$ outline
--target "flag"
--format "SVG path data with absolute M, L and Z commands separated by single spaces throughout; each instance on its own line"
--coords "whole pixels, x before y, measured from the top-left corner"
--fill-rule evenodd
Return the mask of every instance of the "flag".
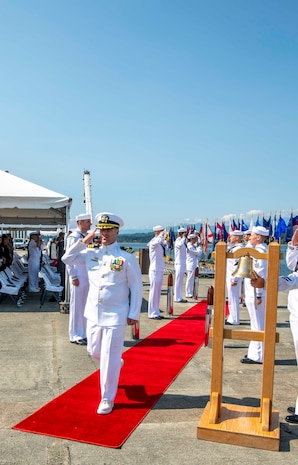
M 221 225 L 217 222 L 216 221 L 214 226 L 213 243 L 213 247 L 212 249 L 214 252 L 217 242 L 222 241 L 222 225 Z
M 203 251 L 206 253 L 208 246 L 208 244 L 206 236 L 206 231 L 205 224 L 202 224 L 200 230 L 199 235 L 200 233 L 200 239 Z
M 222 223 L 222 240 L 226 242 L 228 238 L 228 233 L 227 231 L 224 223 Z
M 206 223 L 206 232 L 207 242 L 209 243 L 213 243 L 213 234 L 210 226 L 209 223 Z
M 259 216 L 256 221 L 255 226 L 261 226 L 259 219 Z
M 243 231 L 247 231 L 249 229 L 247 225 L 246 224 L 242 218 L 241 225 L 241 230 Z
M 223 225 L 220 225 L 217 221 L 216 226 L 216 240 L 222 240 L 223 230 Z
M 277 238 L 275 237 L 277 225 L 276 214 L 274 215 L 272 233 L 273 238 Z
M 238 229 L 239 229 L 234 219 L 233 221 L 233 226 L 232 230 L 234 231 Z
M 174 231 L 172 227 L 170 227 L 169 234 L 169 238 L 168 245 L 169 249 L 173 249 L 174 247 L 174 243 L 176 238 L 175 235 Z
M 189 225 L 188 224 L 187 229 L 188 234 L 190 234 L 194 232 L 195 230 L 195 225 Z
M 285 233 L 287 230 L 287 226 L 284 220 L 280 214 L 278 222 L 275 229 L 274 234 L 275 239 L 279 239 L 281 236 L 281 234 Z M 276 218 L 275 219 L 276 221 Z
M 271 215 L 268 220 L 265 220 L 264 216 L 263 219 L 263 227 L 264 227 L 269 230 L 269 236 L 272 236 L 272 230 L 271 219 Z

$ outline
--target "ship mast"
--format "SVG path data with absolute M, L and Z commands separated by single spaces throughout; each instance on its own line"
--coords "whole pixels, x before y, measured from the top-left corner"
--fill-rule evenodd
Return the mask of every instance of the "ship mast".
M 84 173 L 84 179 L 83 177 L 84 183 L 84 201 L 86 208 L 86 213 L 90 214 L 92 220 L 92 206 L 91 191 L 91 187 L 90 172 L 87 170 L 85 170 Z

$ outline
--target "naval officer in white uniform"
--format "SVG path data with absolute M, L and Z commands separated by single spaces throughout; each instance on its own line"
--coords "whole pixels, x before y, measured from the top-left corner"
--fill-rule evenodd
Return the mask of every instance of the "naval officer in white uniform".
M 68 265 L 86 265 L 90 285 L 84 314 L 87 320 L 87 350 L 93 358 L 99 361 L 100 371 L 101 401 L 97 410 L 97 414 L 109 414 L 113 409 L 118 386 L 118 381 L 122 362 L 121 358 L 126 329 L 126 325 L 133 325 L 138 321 L 142 302 L 142 277 L 140 267 L 135 255 L 124 250 L 117 242 L 118 230 L 124 224 L 121 218 L 112 213 L 102 212 L 96 215 L 97 228 L 100 230 L 101 244 L 92 244 L 96 232 L 96 228 L 67 250 L 62 260 Z
M 187 244 L 187 252 L 186 265 L 187 277 L 185 287 L 185 291 L 186 297 L 190 298 L 194 298 L 194 289 L 195 273 L 196 269 L 199 265 L 200 260 L 202 253 L 202 248 L 198 241 L 198 234 L 192 233 L 187 236 L 188 241 Z
M 188 302 L 182 297 L 183 281 L 184 277 L 186 268 L 186 262 L 187 246 L 186 241 L 187 229 L 183 227 L 178 229 L 178 236 L 174 243 L 175 274 L 174 297 L 174 301 L 183 303 Z
M 148 244 L 149 250 L 149 259 L 150 263 L 149 268 L 149 278 L 150 286 L 148 302 L 148 318 L 159 320 L 163 318 L 160 314 L 160 310 L 159 307 L 162 287 L 165 264 L 164 258 L 165 252 L 165 247 L 167 246 L 167 242 L 165 241 L 164 226 L 158 225 L 153 228 L 154 236 Z
M 80 345 L 87 345 L 86 332 L 86 320 L 84 316 L 84 310 L 88 293 L 89 287 L 88 277 L 86 267 L 85 265 L 73 264 L 67 264 L 67 271 L 69 276 L 70 290 L 69 321 L 69 336 L 70 342 Z M 67 238 L 66 250 L 72 246 L 75 243 L 86 236 L 87 232 L 91 226 L 91 214 L 80 214 L 76 216 L 77 225 L 77 229 L 71 232 Z
M 225 324 L 232 325 L 239 325 L 240 301 L 240 292 L 241 284 L 243 280 L 242 278 L 232 276 L 233 272 L 237 269 L 239 259 L 227 259 L 226 280 L 227 293 L 228 297 L 228 302 L 229 314 Z M 243 237 L 243 231 L 238 230 L 234 230 L 229 232 L 229 237 L 228 252 L 234 252 L 240 248 L 245 247 L 242 241 Z

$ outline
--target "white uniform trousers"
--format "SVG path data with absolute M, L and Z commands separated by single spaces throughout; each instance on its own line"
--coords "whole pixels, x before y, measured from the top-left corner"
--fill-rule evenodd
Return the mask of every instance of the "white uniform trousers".
M 265 307 L 265 303 L 266 297 L 263 292 L 262 300 L 261 304 L 256 306 L 254 300 L 250 297 L 246 299 L 246 303 L 247 309 L 249 313 L 251 326 L 252 331 L 264 331 Z M 252 360 L 259 362 L 263 362 L 263 342 L 251 341 L 249 345 L 248 352 L 247 356 Z
M 95 360 L 99 361 L 100 373 L 100 378 L 101 398 L 106 399 L 110 401 L 114 401 L 117 392 L 121 365 L 121 359 L 126 329 L 126 325 L 121 325 L 105 327 L 100 326 L 89 320 L 87 320 L 87 351 Z
M 163 279 L 163 271 L 154 271 L 149 269 L 149 276 L 150 286 L 148 304 L 148 318 L 152 318 L 160 316 L 160 311 L 159 307 L 162 287 Z
M 238 281 L 236 285 L 232 286 L 229 278 L 229 282 L 227 284 L 228 304 L 229 310 L 229 314 L 227 320 L 227 322 L 232 324 L 237 325 L 239 324 L 240 302 L 240 294 L 241 284 L 242 280 Z
M 84 316 L 84 311 L 88 293 L 89 287 L 89 282 L 82 283 L 78 286 L 73 286 L 70 279 L 70 294 L 69 317 L 69 338 L 71 342 L 86 338 L 86 320 Z
M 28 263 L 28 286 L 29 292 L 38 290 L 39 286 L 39 275 L 40 263 L 40 259 L 38 258 L 32 257 L 34 258 L 29 258 Z
M 195 269 L 193 270 L 187 270 L 187 275 L 185 291 L 186 297 L 193 297 L 194 291 Z
M 185 265 L 176 265 L 175 268 L 175 276 L 174 295 L 174 300 L 176 301 L 180 301 L 184 298 L 182 296 L 183 282 L 185 271 Z

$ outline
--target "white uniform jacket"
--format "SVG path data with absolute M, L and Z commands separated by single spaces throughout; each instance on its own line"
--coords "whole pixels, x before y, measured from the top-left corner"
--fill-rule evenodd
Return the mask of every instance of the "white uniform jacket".
M 163 272 L 165 266 L 164 255 L 164 249 L 166 246 L 166 244 L 164 240 L 164 234 L 159 234 L 159 235 L 151 239 L 151 241 L 147 244 L 149 248 L 149 259 L 150 263 L 149 267 L 151 271 L 158 271 Z
M 77 278 L 81 284 L 86 284 L 88 281 L 88 276 L 85 264 L 82 265 L 76 264 L 67 265 L 67 271 L 70 278 L 70 280 Z M 74 231 L 67 237 L 66 248 L 66 250 L 71 247 L 75 243 L 86 236 L 78 229 Z
M 68 265 L 85 265 L 87 269 L 89 281 L 89 291 L 85 308 L 84 316 L 99 326 L 107 326 L 126 325 L 128 317 L 138 321 L 142 302 L 142 277 L 139 265 L 135 256 L 121 249 L 120 245 L 116 242 L 108 246 L 92 247 L 88 247 L 79 240 L 68 249 L 62 258 L 63 262 Z
M 202 248 L 200 245 L 196 246 L 190 242 L 187 245 L 187 249 L 186 270 L 189 271 L 194 271 L 197 267 L 199 264 L 200 259 L 202 254 Z
M 268 262 L 267 260 L 257 259 L 253 258 L 253 270 L 261 277 L 266 281 L 267 273 L 267 266 Z M 245 288 L 245 294 L 246 298 L 251 298 L 253 301 L 255 297 L 255 292 L 253 288 L 250 283 L 250 278 L 244 278 Z M 268 247 L 266 243 L 261 243 L 254 248 L 262 253 L 268 253 Z M 264 298 L 266 296 L 266 292 L 265 288 L 262 289 L 257 289 L 256 295 Z M 246 248 L 253 248 L 249 242 Z M 265 304 L 265 302 L 262 303 Z
M 186 264 L 186 258 L 187 250 L 186 241 L 186 237 L 177 237 L 174 244 L 175 265 L 185 266 Z

